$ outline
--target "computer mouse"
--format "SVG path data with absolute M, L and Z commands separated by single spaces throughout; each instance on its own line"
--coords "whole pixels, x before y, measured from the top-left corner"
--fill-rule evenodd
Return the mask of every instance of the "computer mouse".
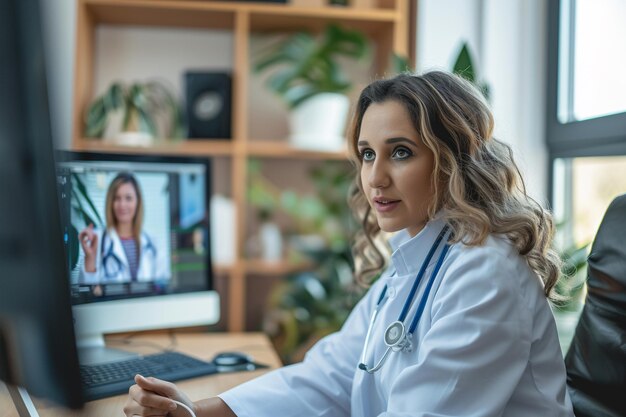
M 252 358 L 248 355 L 244 353 L 240 352 L 232 351 L 227 352 L 223 352 L 219 353 L 213 358 L 212 362 L 216 365 L 222 367 L 233 367 L 241 365 L 249 364 L 253 363 Z

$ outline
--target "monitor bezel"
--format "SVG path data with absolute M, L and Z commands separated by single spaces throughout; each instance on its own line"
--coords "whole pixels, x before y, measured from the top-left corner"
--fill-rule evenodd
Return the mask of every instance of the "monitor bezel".
M 207 250 L 205 261 L 206 268 L 205 275 L 205 285 L 203 291 L 214 291 L 214 275 L 211 254 L 211 226 L 210 222 L 211 216 L 211 206 L 210 201 L 212 193 L 212 162 L 210 158 L 182 155 L 176 155 L 154 154 L 93 152 L 66 150 L 56 150 L 56 165 L 66 162 L 119 162 L 190 164 L 200 164 L 205 166 L 205 205 L 207 213 L 207 224 L 209 237 L 206 242 Z M 172 293 L 140 295 L 134 296 L 122 297 L 114 299 L 91 300 L 78 303 L 72 298 L 72 306 L 99 303 L 112 302 L 120 300 L 127 300 L 131 301 L 135 299 L 178 295 L 199 292 L 199 289 L 187 291 L 179 291 Z

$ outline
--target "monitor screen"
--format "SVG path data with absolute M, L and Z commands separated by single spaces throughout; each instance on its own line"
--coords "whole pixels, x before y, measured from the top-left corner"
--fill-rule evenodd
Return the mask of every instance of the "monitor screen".
M 219 300 L 212 287 L 209 210 L 211 175 L 211 161 L 206 158 L 147 155 L 128 155 L 80 152 L 59 152 L 57 167 L 57 181 L 61 203 L 63 235 L 69 272 L 71 298 L 76 320 L 76 331 L 79 347 L 101 347 L 103 334 L 129 331 L 213 324 L 219 319 Z M 81 348 L 81 362 L 87 362 Z
M 146 296 L 208 290 L 212 288 L 208 207 L 210 165 L 208 159 L 69 153 L 59 165 L 58 174 L 64 221 L 64 238 L 70 274 L 72 302 L 78 304 Z

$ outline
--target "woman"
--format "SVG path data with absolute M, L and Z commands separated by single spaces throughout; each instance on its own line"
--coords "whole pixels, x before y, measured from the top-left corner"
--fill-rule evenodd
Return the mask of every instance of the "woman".
M 153 239 L 146 233 L 142 231 L 143 215 L 143 199 L 137 180 L 131 173 L 121 172 L 112 181 L 107 191 L 105 206 L 106 227 L 105 231 L 96 231 L 91 224 L 79 234 L 79 240 L 85 255 L 85 259 L 80 276 L 80 282 L 88 284 L 119 283 L 138 281 L 152 281 L 165 278 L 169 275 L 160 261 Z
M 559 272 L 558 256 L 550 249 L 553 227 L 549 214 L 527 196 L 509 147 L 493 138 L 493 117 L 478 90 L 460 78 L 443 72 L 431 72 L 421 76 L 405 75 L 372 83 L 361 93 L 353 120 L 350 151 L 359 171 L 350 204 L 364 226 L 354 246 L 358 279 L 365 280 L 385 270 L 356 307 L 340 331 L 321 340 L 300 364 L 279 369 L 210 399 L 192 403 L 173 384 L 137 376 L 125 409 L 126 414 L 184 416 L 189 415 L 171 400 L 182 401 L 194 408 L 198 416 L 531 416 L 572 416 L 571 403 L 565 388 L 565 370 L 552 314 L 546 298 L 551 296 Z M 387 263 L 378 243 L 388 232 L 396 232 L 389 242 L 393 251 Z

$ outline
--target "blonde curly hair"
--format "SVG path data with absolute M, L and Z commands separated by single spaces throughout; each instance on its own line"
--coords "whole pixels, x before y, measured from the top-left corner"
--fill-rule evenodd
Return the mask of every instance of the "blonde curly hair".
M 357 281 L 366 285 L 383 270 L 386 263 L 384 236 L 367 201 L 360 178 L 361 162 L 357 146 L 363 116 L 370 104 L 393 100 L 402 104 L 411 116 L 413 124 L 424 143 L 433 152 L 435 161 L 432 179 L 435 195 L 427 211 L 430 219 L 441 209 L 445 220 L 454 231 L 451 243 L 461 242 L 470 246 L 481 245 L 491 233 L 506 236 L 543 282 L 545 295 L 555 301 L 561 298 L 552 291 L 558 279 L 561 262 L 559 256 L 552 248 L 554 229 L 552 216 L 527 194 L 524 183 L 509 146 L 493 137 L 494 119 L 484 97 L 471 83 L 456 75 L 440 71 L 432 71 L 421 75 L 401 74 L 392 78 L 373 82 L 363 90 L 358 100 L 349 133 L 351 141 L 349 148 L 350 158 L 356 167 L 357 173 L 349 198 L 349 204 L 361 226 L 354 239 L 353 248 Z

